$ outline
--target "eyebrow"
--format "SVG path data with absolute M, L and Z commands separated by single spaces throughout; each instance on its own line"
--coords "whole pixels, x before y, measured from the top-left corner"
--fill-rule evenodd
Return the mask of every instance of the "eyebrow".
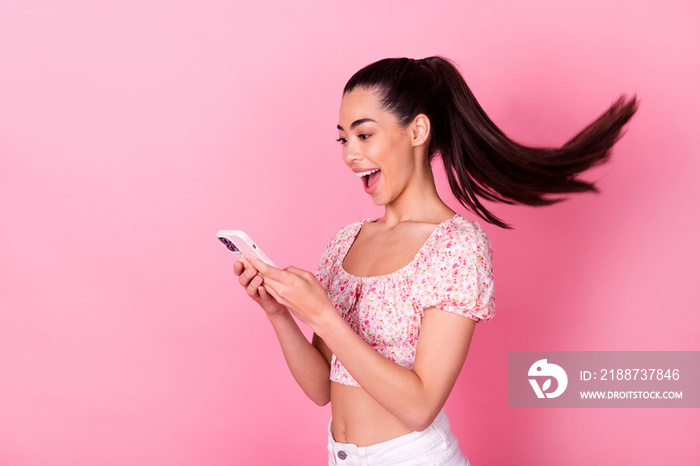
M 372 122 L 376 123 L 377 122 L 369 118 L 363 118 L 355 121 L 350 125 L 350 130 L 354 129 L 356 127 L 361 124 L 368 122 Z M 343 127 L 342 126 L 338 124 L 337 127 L 338 130 L 345 131 Z

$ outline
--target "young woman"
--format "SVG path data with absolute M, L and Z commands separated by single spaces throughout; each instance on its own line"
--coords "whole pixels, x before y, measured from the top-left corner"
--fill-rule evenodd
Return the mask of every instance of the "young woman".
M 490 241 L 478 223 L 453 212 L 437 195 L 430 162 L 435 157 L 442 158 L 452 192 L 463 205 L 489 223 L 509 227 L 485 208 L 479 199 L 542 206 L 557 201 L 547 195 L 595 190 L 593 185 L 576 178 L 577 174 L 607 159 L 622 130 L 637 108 L 635 99 L 620 98 L 610 109 L 561 148 L 527 148 L 507 138 L 488 118 L 451 62 L 439 56 L 418 60 L 404 58 L 381 60 L 360 70 L 348 81 L 341 101 L 338 128 L 343 160 L 375 203 L 385 208 L 382 218 L 356 221 L 337 232 L 326 247 L 315 275 L 293 267 L 279 270 L 251 257 L 235 263 L 234 270 L 247 294 L 264 309 L 275 331 L 292 374 L 306 394 L 319 405 L 332 404 L 332 417 L 329 427 L 329 464 L 469 465 L 450 429 L 443 407 L 465 361 L 476 323 L 492 319 L 495 310 Z M 315 331 L 311 343 L 303 336 L 292 315 Z

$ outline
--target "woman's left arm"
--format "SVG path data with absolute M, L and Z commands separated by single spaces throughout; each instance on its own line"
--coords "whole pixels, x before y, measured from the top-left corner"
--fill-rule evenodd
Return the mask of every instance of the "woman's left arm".
M 323 315 L 314 329 L 362 388 L 379 404 L 413 430 L 420 431 L 428 428 L 444 405 L 455 383 L 465 361 L 476 323 L 470 318 L 432 308 L 425 310 L 417 343 L 414 367 L 410 370 L 390 361 L 375 351 L 335 313 L 336 318 L 330 313 Z
M 269 293 L 316 333 L 343 364 L 346 369 L 367 393 L 383 407 L 415 431 L 422 431 L 431 424 L 445 403 L 464 364 L 476 322 L 470 318 L 432 308 L 425 310 L 417 345 L 414 366 L 411 371 L 389 360 L 377 352 L 350 328 L 334 308 L 323 288 L 310 272 L 291 267 L 282 270 L 271 267 L 251 257 L 253 264 L 263 276 L 264 284 Z

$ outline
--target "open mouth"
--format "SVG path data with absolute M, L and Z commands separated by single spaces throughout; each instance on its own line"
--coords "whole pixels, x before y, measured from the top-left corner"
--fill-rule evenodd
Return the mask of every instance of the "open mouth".
M 374 169 L 365 172 L 357 173 L 357 176 L 361 178 L 365 188 L 371 188 L 378 180 L 380 176 L 380 169 Z

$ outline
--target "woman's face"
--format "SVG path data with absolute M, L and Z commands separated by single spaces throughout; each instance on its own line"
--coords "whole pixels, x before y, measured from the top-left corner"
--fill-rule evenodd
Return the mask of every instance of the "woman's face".
M 410 185 L 421 165 L 415 154 L 411 126 L 402 129 L 394 115 L 382 109 L 377 92 L 358 88 L 345 94 L 341 102 L 338 127 L 343 159 L 359 178 L 365 191 L 377 205 L 387 205 L 403 194 Z

